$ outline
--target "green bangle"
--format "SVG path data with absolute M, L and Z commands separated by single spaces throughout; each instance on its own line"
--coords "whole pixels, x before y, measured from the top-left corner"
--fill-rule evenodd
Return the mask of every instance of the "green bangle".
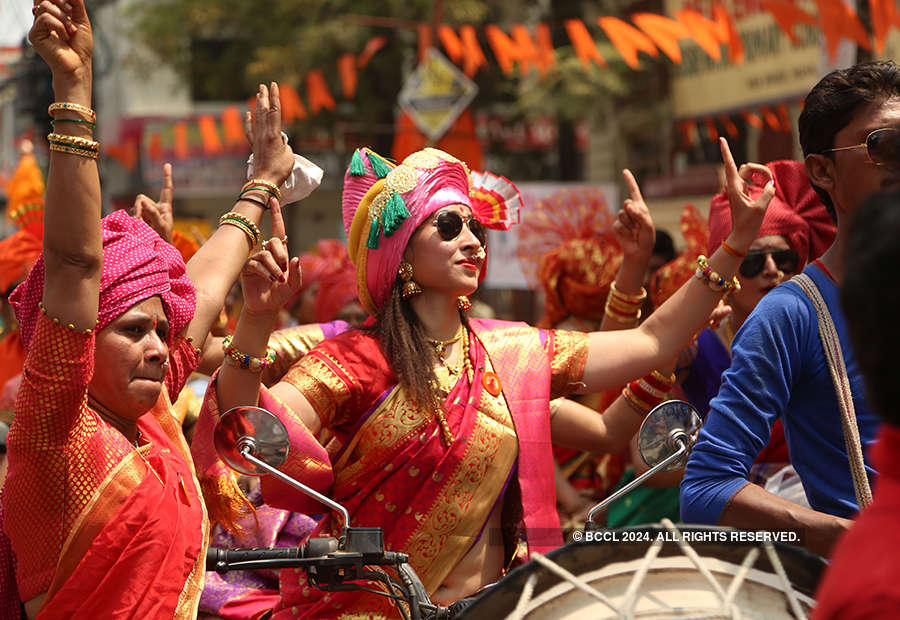
M 274 191 L 267 187 L 263 186 L 252 186 L 246 188 L 241 191 L 240 196 L 242 196 L 246 193 L 254 190 L 258 190 L 263 191 L 278 199 L 280 197 Z
M 88 120 L 80 119 L 74 119 L 64 118 L 62 119 L 51 119 L 50 123 L 55 129 L 55 124 L 58 122 L 65 122 L 81 124 L 89 126 L 92 130 L 96 128 L 96 122 Z

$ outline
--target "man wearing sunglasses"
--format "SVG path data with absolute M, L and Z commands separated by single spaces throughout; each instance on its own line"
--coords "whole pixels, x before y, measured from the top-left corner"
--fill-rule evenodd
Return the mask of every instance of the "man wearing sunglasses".
M 750 529 L 792 530 L 800 532 L 802 545 L 821 555 L 828 555 L 837 537 L 848 527 L 859 508 L 834 385 L 820 339 L 818 316 L 810 299 L 796 283 L 790 282 L 773 290 L 761 300 L 737 334 L 732 345 L 732 361 L 690 459 L 681 489 L 682 517 L 686 522 L 711 523 Z M 837 289 L 844 274 L 840 258 L 848 241 L 850 220 L 867 195 L 900 181 L 896 128 L 900 125 L 900 67 L 891 62 L 865 63 L 827 75 L 809 92 L 798 124 L 808 177 L 837 224 L 837 237 L 831 247 L 804 271 L 818 288 L 833 319 L 847 371 L 863 451 L 874 439 L 879 422 L 867 405 L 857 362 L 851 349 Z M 760 450 L 768 441 L 771 427 L 777 419 L 783 420 L 792 463 L 800 476 L 811 508 L 802 507 L 746 482 L 747 472 Z M 866 459 L 866 478 L 876 474 Z M 755 269 L 756 256 L 742 268 Z

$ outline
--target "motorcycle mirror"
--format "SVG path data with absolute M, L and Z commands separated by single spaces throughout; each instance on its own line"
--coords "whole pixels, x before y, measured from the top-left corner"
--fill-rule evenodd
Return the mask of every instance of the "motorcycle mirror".
M 256 458 L 273 468 L 277 468 L 284 463 L 288 456 L 289 440 L 287 430 L 281 421 L 269 411 L 258 407 L 243 406 L 230 409 L 221 416 L 214 430 L 214 446 L 219 457 L 231 468 L 245 475 L 258 476 L 269 472 L 243 457 L 246 450 Z
M 684 401 L 672 400 L 660 404 L 647 415 L 639 430 L 638 447 L 642 458 L 649 467 L 654 467 L 676 453 L 680 448 L 680 440 L 685 442 L 687 449 L 682 456 L 656 471 L 672 471 L 684 467 L 703 422 L 696 408 Z

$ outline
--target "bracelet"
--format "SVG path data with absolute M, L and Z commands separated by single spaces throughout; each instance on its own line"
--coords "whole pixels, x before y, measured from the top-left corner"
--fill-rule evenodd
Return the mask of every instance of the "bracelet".
M 731 246 L 723 239 L 720 244 L 723 249 L 728 253 L 738 258 L 743 259 L 747 257 L 747 253 L 742 253 L 735 249 Z
M 91 151 L 99 151 L 100 143 L 91 139 L 64 134 L 54 133 L 48 134 L 47 138 L 51 145 L 66 146 L 79 149 Z
M 54 128 L 56 123 L 61 123 L 66 122 L 71 123 L 82 124 L 88 126 L 93 130 L 96 128 L 97 123 L 93 121 L 81 119 L 73 119 L 67 118 L 55 119 L 51 118 L 50 123 Z
M 219 222 L 219 226 L 226 225 L 231 225 L 240 229 L 246 233 L 251 244 L 251 249 L 259 244 L 262 235 L 260 230 L 254 222 L 245 216 L 237 212 L 229 211 L 221 216 Z
M 90 150 L 62 145 L 54 143 L 50 143 L 49 150 L 76 155 L 96 160 L 99 156 L 99 152 L 97 151 Z
M 252 197 L 247 196 L 243 194 L 239 196 L 238 201 L 245 201 L 257 204 L 258 205 L 265 210 L 267 210 L 270 208 L 268 203 Z
M 253 372 L 258 373 L 275 362 L 275 352 L 272 348 L 267 346 L 267 351 L 265 357 L 256 357 L 246 354 L 231 346 L 232 336 L 226 336 L 223 340 L 222 344 L 223 350 L 226 355 L 226 360 L 239 368 Z
M 624 302 L 617 298 L 609 294 L 607 302 L 610 306 L 621 314 L 633 315 L 639 313 L 642 307 L 642 304 L 634 304 L 630 302 Z
M 97 322 L 94 323 L 94 327 L 82 330 L 78 330 L 73 323 L 62 324 L 59 318 L 49 316 L 43 304 L 42 300 L 38 300 L 38 306 L 42 314 L 53 321 L 53 324 L 62 325 L 70 330 L 87 335 L 92 334 Z
M 242 190 L 239 195 L 242 196 L 247 193 L 254 191 L 259 191 L 264 192 L 277 199 L 278 199 L 278 195 L 269 188 L 264 186 L 252 186 Z
M 610 294 L 624 302 L 629 302 L 636 305 L 642 305 L 647 296 L 647 291 L 642 287 L 640 293 L 635 295 L 626 294 L 618 290 L 613 282 L 610 286 Z
M 66 110 L 76 112 L 84 115 L 91 121 L 96 122 L 97 119 L 95 111 L 85 106 L 76 103 L 64 102 L 54 102 L 48 106 L 48 114 L 52 117 L 54 116 L 54 112 L 58 110 Z
M 622 391 L 622 395 L 633 409 L 638 413 L 644 416 L 651 411 L 653 407 L 636 396 L 631 390 L 629 386 L 626 386 Z
M 251 187 L 255 189 L 268 188 L 277 199 L 281 200 L 282 196 L 280 188 L 274 183 L 261 179 L 252 179 L 244 184 L 241 190 L 242 193 Z M 253 187 L 255 186 L 262 186 L 260 187 Z
M 625 314 L 618 311 L 610 305 L 609 301 L 607 301 L 604 311 L 606 316 L 623 324 L 631 324 L 641 319 L 641 311 L 639 308 L 636 313 Z
M 729 293 L 732 289 L 736 290 L 740 290 L 740 284 L 736 276 L 733 276 L 731 280 L 727 281 L 723 276 L 712 270 L 707 259 L 704 255 L 700 255 L 697 260 L 698 267 L 694 275 L 698 279 L 706 282 L 712 290 L 718 292 Z

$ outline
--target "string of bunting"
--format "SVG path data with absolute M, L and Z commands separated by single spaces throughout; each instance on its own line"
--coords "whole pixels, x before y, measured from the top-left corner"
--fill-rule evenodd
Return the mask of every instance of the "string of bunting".
M 726 48 L 728 63 L 744 63 L 744 47 L 733 18 L 720 0 L 711 4 L 709 16 L 687 7 L 670 16 L 643 12 L 632 14 L 629 22 L 618 17 L 604 16 L 597 18 L 596 24 L 629 67 L 640 69 L 640 54 L 658 59 L 661 54 L 677 65 L 682 62 L 681 42 L 692 41 L 716 63 L 723 59 L 722 46 Z M 442 23 L 435 30 L 438 41 L 432 41 L 432 26 L 422 23 L 418 28 L 420 55 L 430 46 L 440 44 L 450 60 L 457 64 L 469 78 L 489 65 L 481 41 L 486 41 L 499 68 L 507 75 L 537 72 L 542 76 L 556 63 L 549 25 L 539 22 L 531 29 L 520 24 L 511 25 L 508 32 L 493 23 L 483 26 L 480 40 L 475 26 L 466 24 L 455 28 Z M 829 58 L 834 59 L 841 41 L 846 38 L 867 50 L 883 54 L 888 34 L 895 28 L 900 30 L 900 12 L 896 0 L 867 0 L 872 30 L 870 38 L 855 11 L 841 0 L 814 0 L 817 15 L 802 9 L 791 0 L 760 0 L 760 10 L 771 14 L 780 30 L 795 44 L 801 42 L 795 28 L 802 25 L 818 28 L 822 32 Z M 188 128 L 186 122 L 173 122 L 172 127 L 172 150 L 177 160 L 190 155 L 189 134 L 199 134 L 204 157 L 216 155 L 244 144 L 241 116 L 238 106 L 228 106 L 218 119 L 207 114 L 196 119 L 196 127 Z M 290 123 L 336 108 L 336 101 L 325 77 L 326 71 L 316 69 L 308 72 L 302 81 L 305 88 L 305 102 L 294 86 L 286 82 L 280 83 L 284 121 Z M 350 101 L 355 97 L 359 72 L 365 68 L 373 56 L 388 43 L 385 36 L 370 38 L 360 54 L 344 53 L 336 61 L 336 78 L 343 98 Z M 580 19 L 568 19 L 563 25 L 574 52 L 585 68 L 608 66 L 587 23 Z M 734 136 L 738 131 L 729 116 L 682 121 L 678 128 L 687 144 L 703 133 L 712 141 L 721 133 Z M 774 108 L 765 107 L 737 112 L 750 126 L 761 127 L 765 124 L 775 131 L 790 131 L 790 123 L 786 109 L 782 103 Z M 106 153 L 131 171 L 137 162 L 137 143 L 127 142 L 106 148 Z M 150 136 L 148 149 L 151 159 L 162 159 L 161 135 Z

